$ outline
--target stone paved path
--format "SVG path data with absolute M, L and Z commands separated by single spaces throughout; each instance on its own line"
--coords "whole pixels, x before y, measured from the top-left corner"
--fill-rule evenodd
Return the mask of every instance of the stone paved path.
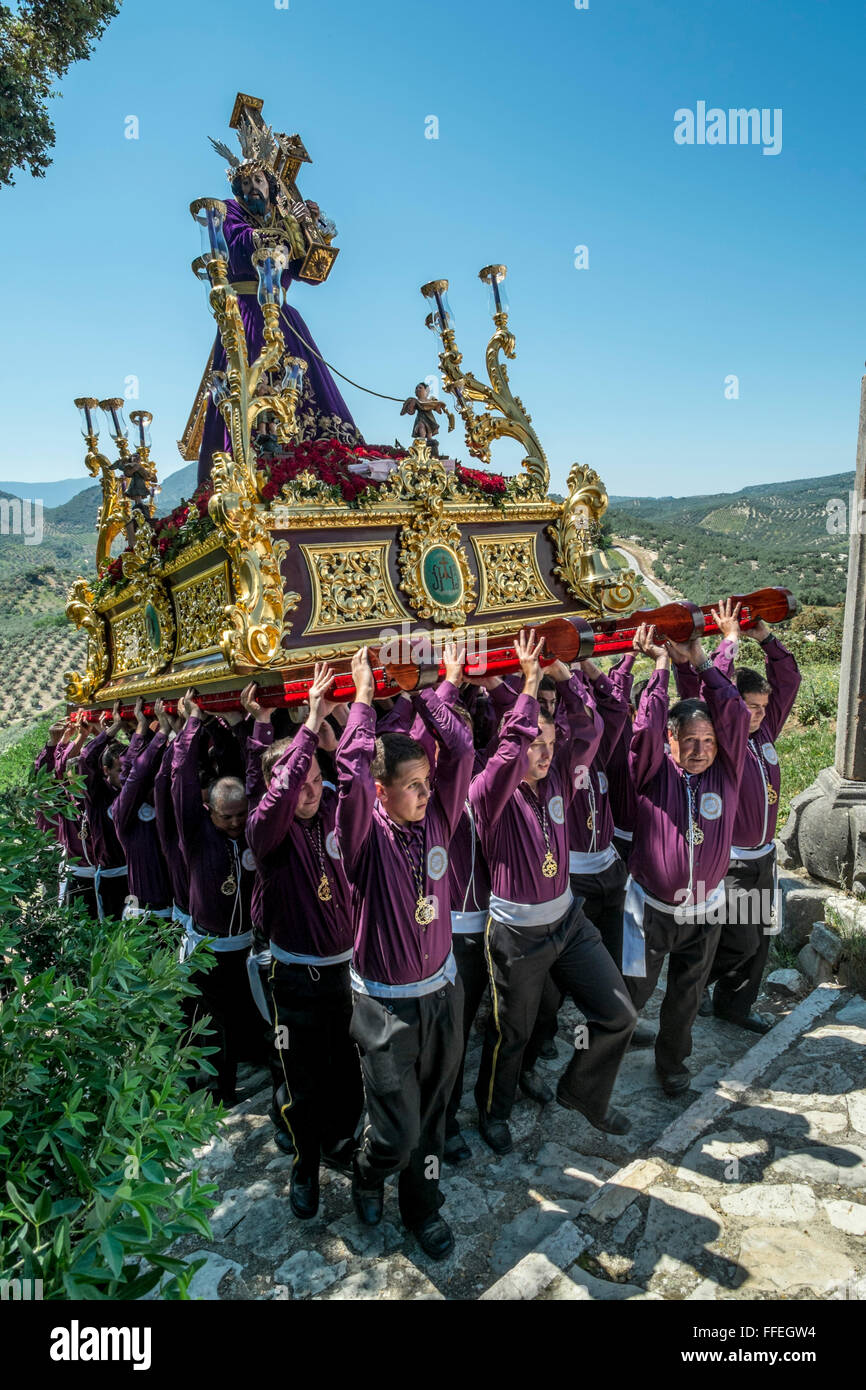
M 230 1113 L 220 1137 L 197 1159 L 201 1175 L 219 1184 L 220 1202 L 212 1218 L 213 1239 L 188 1238 L 175 1253 L 207 1260 L 192 1282 L 192 1296 L 210 1299 L 340 1299 L 835 1298 L 866 1295 L 866 1000 L 823 985 L 762 1040 L 714 1020 L 698 1020 L 692 1066 L 695 1084 L 686 1098 L 667 1099 L 655 1084 L 651 1051 L 628 1055 L 614 1098 L 632 1117 L 633 1129 L 625 1138 L 604 1137 L 575 1113 L 521 1099 L 511 1117 L 516 1152 L 499 1159 L 477 1138 L 470 1088 L 463 1118 L 472 1161 L 443 1171 L 444 1211 L 456 1235 L 455 1254 L 441 1264 L 428 1260 L 401 1226 L 392 1183 L 386 1189 L 385 1220 L 378 1229 L 361 1227 L 352 1209 L 348 1179 L 323 1171 L 320 1214 L 313 1221 L 295 1221 L 287 1202 L 290 1160 L 275 1147 L 266 1113 L 270 1094 L 264 1087 Z M 552 1083 L 567 1059 L 578 1014 L 562 1011 L 557 1061 L 541 1065 Z M 466 1072 L 474 1080 L 481 1035 L 474 1033 Z M 644 1014 L 652 1021 L 662 997 L 657 992 Z M 793 1005 L 773 1005 L 781 1020 Z

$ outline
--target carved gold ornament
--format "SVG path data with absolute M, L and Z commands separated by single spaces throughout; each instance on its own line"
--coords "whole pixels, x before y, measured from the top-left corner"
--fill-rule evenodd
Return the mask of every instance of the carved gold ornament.
M 96 612 L 93 592 L 85 579 L 78 577 L 69 590 L 66 606 L 66 618 L 77 627 L 86 631 L 88 641 L 85 671 L 83 675 L 76 671 L 66 672 L 66 700 L 75 703 L 81 703 L 89 700 L 106 679 L 109 663 L 105 624 L 101 616 Z
M 547 529 L 555 545 L 557 560 L 554 571 L 574 596 L 597 616 L 606 612 L 623 612 L 634 604 L 636 597 L 636 581 L 632 571 L 611 571 L 604 553 L 599 547 L 601 532 L 601 519 L 608 504 L 607 494 L 597 472 L 577 463 L 572 466 L 568 478 L 568 494 L 558 521 Z
M 158 559 L 152 530 L 143 519 L 136 517 L 136 537 L 133 549 L 124 553 L 122 560 L 123 575 L 128 581 L 130 591 L 137 602 L 136 612 L 140 615 L 138 634 L 141 663 L 149 675 L 157 675 L 172 661 L 175 645 L 175 620 L 170 594 L 160 575 Z M 113 637 L 117 642 L 120 619 L 112 622 Z M 115 646 L 114 675 L 120 674 L 118 652 Z M 130 665 L 123 664 L 123 672 L 132 669 Z
M 230 600 L 228 564 L 224 561 L 218 565 L 177 583 L 171 591 L 177 619 L 178 632 L 175 658 L 189 660 L 220 652 L 219 639 L 225 612 Z
M 231 625 L 221 633 L 220 648 L 226 661 L 236 670 L 251 670 L 280 664 L 283 659 L 282 640 L 290 630 L 285 614 L 300 603 L 300 594 L 291 591 L 284 593 L 280 563 L 288 548 L 287 541 L 273 541 L 261 519 L 254 478 L 249 469 L 234 462 L 229 454 L 218 452 L 213 455 L 214 493 L 209 502 L 209 513 L 221 536 L 230 561 L 233 598 L 224 611 Z
M 141 606 L 137 606 L 121 614 L 112 617 L 110 621 L 112 653 L 112 677 L 115 678 L 140 672 L 146 672 L 150 655 L 150 649 L 144 623 L 144 614 Z
M 431 509 L 419 513 L 401 529 L 399 560 L 402 587 L 408 595 L 417 615 L 441 625 L 451 627 L 463 625 L 475 599 L 476 587 L 461 541 L 460 527 Z
M 480 587 L 476 616 L 517 606 L 524 608 L 556 603 L 556 598 L 547 587 L 539 568 L 536 552 L 536 534 L 528 533 L 524 535 L 471 536 L 471 541 L 476 553 Z
M 410 614 L 400 601 L 393 587 L 388 570 L 388 558 L 391 540 L 369 542 L 361 546 L 348 544 L 330 545 L 300 545 L 310 575 L 313 598 L 312 613 L 304 635 L 327 632 L 344 627 L 377 626 L 409 618 Z

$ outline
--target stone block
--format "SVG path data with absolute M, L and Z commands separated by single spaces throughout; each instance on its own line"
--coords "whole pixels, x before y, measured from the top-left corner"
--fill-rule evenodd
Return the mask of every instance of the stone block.
M 795 969 L 779 969 L 767 976 L 765 983 L 768 989 L 779 994 L 795 996 L 805 987 L 805 978 Z
M 857 932 L 866 935 L 866 905 L 848 896 L 839 894 L 831 894 L 824 904 L 825 912 L 832 912 L 839 920 L 842 926 L 853 932 Z
M 831 966 L 834 972 L 841 958 L 843 947 L 842 942 L 836 932 L 822 922 L 816 922 L 813 927 L 809 944 L 816 953 Z
M 798 954 L 797 959 L 800 968 L 813 984 L 821 984 L 833 980 L 833 970 L 827 961 L 820 957 L 811 945 L 807 944 L 802 947 Z
M 586 1205 L 586 1214 L 596 1221 L 603 1222 L 617 1219 L 637 1197 L 656 1181 L 663 1171 L 661 1165 L 648 1160 L 638 1159 L 627 1165 L 615 1174 Z
M 780 936 L 781 942 L 792 950 L 797 950 L 808 942 L 814 923 L 822 916 L 826 899 L 834 893 L 831 887 L 806 887 L 802 886 L 783 894 L 782 926 Z

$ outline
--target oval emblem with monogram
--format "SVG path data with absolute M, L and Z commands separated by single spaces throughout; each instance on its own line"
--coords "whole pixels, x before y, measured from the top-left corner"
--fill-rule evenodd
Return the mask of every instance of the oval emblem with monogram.
M 700 815 L 704 818 L 710 820 L 715 820 L 721 817 L 723 804 L 721 796 L 714 792 L 707 792 L 702 795 L 700 803 Z
M 600 770 L 597 774 L 599 789 L 602 794 L 607 794 L 608 790 L 608 780 L 605 773 Z
M 243 852 L 241 859 L 242 867 L 246 870 L 255 870 L 256 866 L 256 861 L 253 853 L 251 849 L 247 847 Z
M 548 803 L 548 812 L 552 821 L 560 825 L 564 823 L 564 808 L 562 796 L 554 795 Z
M 427 875 L 436 882 L 443 877 L 448 867 L 448 852 L 443 846 L 434 845 L 429 849 L 427 857 Z
M 148 803 L 144 803 L 139 807 L 137 815 L 140 821 L 147 822 L 152 821 L 155 817 L 155 810 L 154 806 Z
M 765 761 L 769 764 L 774 766 L 778 764 L 778 755 L 773 743 L 766 742 L 762 747 L 762 751 Z
M 331 831 L 327 836 L 325 842 L 326 851 L 331 858 L 335 860 L 341 860 L 341 855 L 335 831 Z

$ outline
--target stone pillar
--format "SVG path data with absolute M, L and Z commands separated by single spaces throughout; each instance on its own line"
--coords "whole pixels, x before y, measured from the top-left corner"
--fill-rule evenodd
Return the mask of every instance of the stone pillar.
M 853 510 L 849 520 L 850 548 L 842 651 L 835 765 L 820 772 L 815 782 L 792 802 L 790 817 L 780 839 L 780 864 L 804 868 L 811 876 L 866 896 L 866 533 L 860 504 L 866 497 L 866 376 L 861 380 L 861 399 Z

